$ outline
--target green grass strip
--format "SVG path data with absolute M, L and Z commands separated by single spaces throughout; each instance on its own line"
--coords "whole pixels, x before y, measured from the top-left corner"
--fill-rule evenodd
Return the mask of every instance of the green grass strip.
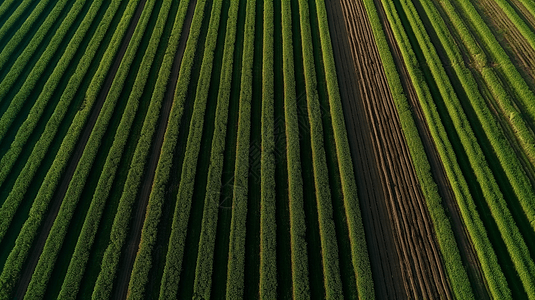
M 2 40 L 6 34 L 13 26 L 17 22 L 20 17 L 26 10 L 35 0 L 23 0 L 17 7 L 14 11 L 0 28 L 0 40 Z M 1 19 L 11 5 L 16 0 L 5 0 L 0 6 L 0 17 Z M 38 8 L 41 9 L 45 7 L 45 4 Z M 32 21 L 31 17 L 27 18 Z M 39 14 L 42 10 L 35 14 Z M 25 27 L 28 28 L 30 27 Z

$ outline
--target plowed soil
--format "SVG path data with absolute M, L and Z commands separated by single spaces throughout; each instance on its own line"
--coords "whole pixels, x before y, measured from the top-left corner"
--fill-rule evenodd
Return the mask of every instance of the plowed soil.
M 390 93 L 379 55 L 363 3 L 359 1 L 326 1 L 328 12 L 347 129 L 357 176 L 357 182 L 377 299 L 433 298 L 453 298 L 450 289 L 436 239 L 434 229 L 410 157 L 401 128 L 393 99 Z

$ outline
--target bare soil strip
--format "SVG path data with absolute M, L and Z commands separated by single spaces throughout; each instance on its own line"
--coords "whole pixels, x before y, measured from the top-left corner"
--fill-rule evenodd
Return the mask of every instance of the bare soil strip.
M 345 0 L 340 4 L 331 1 L 327 3 L 333 35 L 335 58 L 339 72 L 342 97 L 351 149 L 357 172 L 357 181 L 365 226 L 377 298 L 386 299 L 411 298 L 452 298 L 452 296 L 436 239 L 432 222 L 414 170 L 397 115 L 394 102 L 391 95 L 364 6 L 361 2 L 354 3 Z
M 186 46 L 197 1 L 192 0 L 189 5 L 183 27 L 183 32 L 180 37 L 177 51 L 168 83 L 155 138 L 150 152 L 151 156 L 146 167 L 146 176 L 143 180 L 137 203 L 135 216 L 129 236 L 129 238 L 126 242 L 127 247 L 123 264 L 125 267 L 118 272 L 118 276 L 114 299 L 126 299 L 130 277 L 141 236 L 142 227 L 145 217 L 146 210 L 159 157 L 173 101 L 181 63 Z
M 111 86 L 134 32 L 146 2 L 146 0 L 141 0 L 132 19 L 119 50 L 116 56 L 102 88 L 97 98 L 95 106 L 86 124 L 74 150 L 73 154 L 64 173 L 63 178 L 55 193 L 50 205 L 50 209 L 42 226 L 41 232 L 38 236 L 32 249 L 21 276 L 16 285 L 15 299 L 22 299 L 25 294 L 33 273 L 43 249 L 51 228 L 57 215 L 62 202 L 80 159 L 87 143 L 90 135 L 97 120 Z

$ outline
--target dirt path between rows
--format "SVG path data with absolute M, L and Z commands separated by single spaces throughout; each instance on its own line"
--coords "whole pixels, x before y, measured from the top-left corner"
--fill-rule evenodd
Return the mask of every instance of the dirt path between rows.
M 441 257 L 432 222 L 411 161 L 392 96 L 389 89 L 363 2 L 343 1 L 326 1 L 327 5 L 343 104 L 351 150 L 355 165 L 358 189 L 377 299 L 436 298 L 453 299 Z
M 384 31 L 398 70 L 403 87 L 410 105 L 413 109 L 413 117 L 428 159 L 431 167 L 431 171 L 444 205 L 446 213 L 450 218 L 451 228 L 454 233 L 463 263 L 466 268 L 476 299 L 490 299 L 477 255 L 467 232 L 451 186 L 428 127 L 415 90 L 407 70 L 401 53 L 389 24 L 383 7 L 377 4 L 380 18 L 383 22 Z
M 72 154 L 60 184 L 56 190 L 54 196 L 49 205 L 50 209 L 45 218 L 41 231 L 36 240 L 25 265 L 22 271 L 22 275 L 16 284 L 15 299 L 22 299 L 26 291 L 47 239 L 51 228 L 58 213 L 62 202 L 87 143 L 107 96 L 134 32 L 144 7 L 147 0 L 141 0 L 137 7 L 123 40 L 119 50 L 107 75 L 103 86 L 97 97 L 95 106 L 92 111 Z
M 134 221 L 127 240 L 126 245 L 125 259 L 123 263 L 123 267 L 118 274 L 117 283 L 113 299 L 126 299 L 129 283 L 134 262 L 141 238 L 142 228 L 145 219 L 145 215 L 156 170 L 173 101 L 181 63 L 183 58 L 197 1 L 191 0 L 189 4 L 184 23 L 173 65 L 171 75 L 168 82 L 159 122 L 150 153 L 151 155 L 148 164 L 145 169 L 146 175 L 141 187 L 134 217 Z

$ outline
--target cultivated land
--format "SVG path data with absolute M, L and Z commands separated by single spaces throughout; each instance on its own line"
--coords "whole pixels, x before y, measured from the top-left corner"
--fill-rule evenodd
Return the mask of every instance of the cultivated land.
M 526 0 L 287 0 L 43 0 L 5 1 L 0 6 L 0 299 L 258 299 L 535 299 L 535 4 Z

